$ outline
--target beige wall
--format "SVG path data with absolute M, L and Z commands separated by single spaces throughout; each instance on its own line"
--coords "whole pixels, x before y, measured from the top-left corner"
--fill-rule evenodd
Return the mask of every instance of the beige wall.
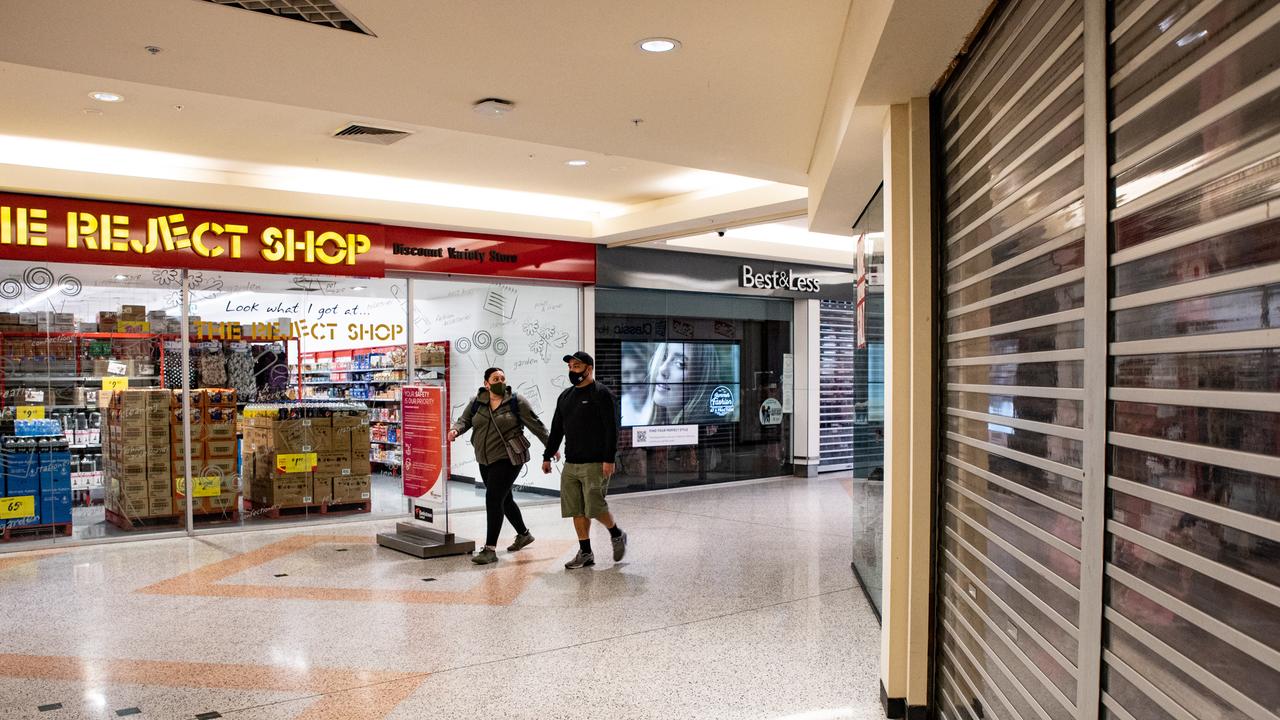
M 933 307 L 933 278 L 930 180 L 929 107 L 927 97 L 890 107 L 884 129 L 886 266 L 886 428 L 884 514 L 884 587 L 881 678 L 889 699 L 904 699 L 909 707 L 928 705 L 932 521 L 932 494 L 934 443 L 933 404 L 936 379 L 932 343 Z

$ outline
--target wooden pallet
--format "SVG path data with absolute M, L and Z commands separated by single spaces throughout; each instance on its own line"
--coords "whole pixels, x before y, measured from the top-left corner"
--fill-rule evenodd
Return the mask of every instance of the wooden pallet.
M 62 523 L 15 526 L 5 526 L 0 537 L 3 542 L 8 542 L 12 540 L 25 540 L 44 539 L 51 535 L 56 536 L 68 537 L 72 535 L 72 522 Z
M 316 514 L 336 516 L 371 512 L 371 501 L 366 501 L 347 503 L 331 503 L 327 502 L 288 506 L 265 505 L 246 498 L 244 500 L 246 512 L 258 517 L 264 517 L 270 519 L 292 518 L 309 514 Z
M 107 508 L 106 512 L 106 520 L 121 529 L 129 531 L 148 528 L 185 527 L 186 513 L 180 514 L 134 518 L 125 517 Z M 224 512 L 210 513 L 197 513 L 193 516 L 194 522 L 240 522 L 240 512 L 232 509 Z

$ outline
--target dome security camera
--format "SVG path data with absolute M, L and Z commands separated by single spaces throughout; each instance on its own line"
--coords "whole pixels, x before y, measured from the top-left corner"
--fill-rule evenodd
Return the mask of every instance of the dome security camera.
M 725 235 L 725 230 L 722 229 L 717 231 L 717 235 L 720 237 L 724 237 Z

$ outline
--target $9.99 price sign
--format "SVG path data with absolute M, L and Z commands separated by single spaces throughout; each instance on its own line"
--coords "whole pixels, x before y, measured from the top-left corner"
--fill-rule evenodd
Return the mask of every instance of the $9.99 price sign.
M 283 454 L 277 454 L 275 466 L 278 472 L 287 473 L 304 473 L 313 471 L 317 464 L 317 454 L 313 452 L 309 453 Z

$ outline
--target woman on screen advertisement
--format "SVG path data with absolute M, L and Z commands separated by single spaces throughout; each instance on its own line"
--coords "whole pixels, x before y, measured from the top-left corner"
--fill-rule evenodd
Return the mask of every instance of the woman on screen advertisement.
M 623 426 L 681 424 L 704 424 L 736 421 L 738 416 L 739 390 L 738 345 L 724 343 L 623 343 Z M 637 370 L 647 365 L 646 382 L 626 381 L 639 376 Z

